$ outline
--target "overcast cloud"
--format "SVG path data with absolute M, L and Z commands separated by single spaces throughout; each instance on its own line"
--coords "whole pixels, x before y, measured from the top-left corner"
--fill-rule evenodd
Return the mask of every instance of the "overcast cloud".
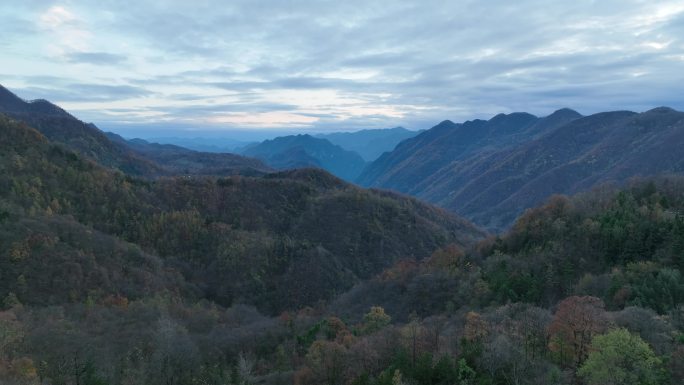
M 205 130 L 237 129 L 330 130 L 403 126 L 414 129 L 428 128 L 444 119 L 459 121 L 515 111 L 546 115 L 561 107 L 571 107 L 584 114 L 619 109 L 642 111 L 662 105 L 684 110 L 684 2 L 680 1 L 348 1 L 207 1 L 142 1 L 138 0 L 60 1 L 4 1 L 0 5 L 0 82 L 25 99 L 47 98 L 85 120 L 92 121 L 102 127 L 152 127 L 162 131 L 165 124 Z

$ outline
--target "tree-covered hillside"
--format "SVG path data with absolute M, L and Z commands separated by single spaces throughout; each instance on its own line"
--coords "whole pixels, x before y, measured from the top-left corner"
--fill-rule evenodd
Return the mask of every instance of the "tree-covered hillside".
M 9 385 L 238 384 L 605 384 L 617 372 L 624 384 L 680 384 L 684 378 L 684 181 L 679 177 L 633 180 L 628 187 L 605 186 L 572 197 L 556 196 L 521 216 L 509 232 L 477 241 L 486 235 L 465 221 L 417 200 L 382 191 L 360 189 L 320 170 L 304 169 L 257 176 L 138 178 L 102 166 L 54 142 L 22 122 L 0 116 L 0 379 Z
M 557 196 L 522 216 L 508 233 L 482 241 L 475 248 L 466 250 L 453 246 L 437 250 L 430 258 L 419 263 L 402 261 L 373 279 L 360 284 L 340 297 L 330 307 L 328 311 L 353 324 L 366 322 L 361 315 L 373 306 L 378 306 L 397 324 L 383 328 L 384 338 L 399 338 L 391 353 L 385 352 L 383 364 L 363 373 L 350 371 L 358 383 L 393 384 L 398 370 L 405 383 L 428 384 L 459 383 L 490 384 L 594 384 L 615 383 L 643 384 L 680 384 L 684 379 L 684 283 L 682 259 L 684 252 L 684 179 L 679 176 L 652 180 L 635 180 L 625 189 L 606 186 L 572 197 Z M 607 366 L 629 379 L 617 383 L 605 370 Z M 346 347 L 351 360 L 356 347 Z M 354 344 L 369 343 L 368 337 Z M 350 368 L 354 365 L 347 361 L 342 367 Z
M 26 125 L 3 117 L 0 163 L 0 277 L 0 378 L 7 384 L 538 384 L 605 383 L 609 364 L 631 384 L 679 384 L 684 377 L 684 281 L 682 277 L 684 182 L 677 177 L 635 182 L 627 189 L 606 186 L 571 198 L 559 196 L 522 216 L 508 233 L 473 243 L 483 233 L 440 210 L 394 194 L 359 189 L 321 171 L 304 169 L 254 177 L 190 177 L 149 180 L 135 178 L 100 166 L 50 141 Z
M 474 227 L 451 215 L 408 198 L 355 188 L 321 171 L 305 170 L 269 175 L 265 177 L 196 178 L 182 177 L 152 181 L 134 178 L 101 167 L 61 147 L 50 143 L 33 129 L 7 119 L 1 121 L 3 134 L 0 183 L 5 214 L 13 221 L 42 215 L 72 218 L 84 225 L 134 244 L 184 271 L 188 280 L 203 285 L 207 297 L 227 306 L 238 300 L 255 304 L 269 312 L 315 303 L 347 288 L 359 279 L 373 275 L 399 258 L 423 258 L 438 246 L 452 241 L 465 245 L 483 234 Z

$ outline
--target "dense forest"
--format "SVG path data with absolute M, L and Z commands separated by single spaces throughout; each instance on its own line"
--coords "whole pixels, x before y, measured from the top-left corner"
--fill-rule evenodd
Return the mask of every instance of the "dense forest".
M 572 197 L 556 196 L 520 217 L 509 231 L 490 237 L 464 220 L 413 199 L 386 192 L 356 188 L 320 170 L 307 169 L 252 176 L 176 176 L 148 179 L 109 169 L 62 144 L 55 144 L 26 124 L 2 116 L 0 151 L 0 378 L 3 384 L 359 384 L 679 384 L 684 378 L 684 181 L 680 176 L 633 181 L 626 185 L 605 185 Z

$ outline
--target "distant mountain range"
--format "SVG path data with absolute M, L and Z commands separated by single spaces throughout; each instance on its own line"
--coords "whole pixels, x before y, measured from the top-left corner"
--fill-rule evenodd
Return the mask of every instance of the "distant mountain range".
M 401 141 L 415 136 L 421 132 L 408 130 L 402 127 L 396 127 L 389 129 L 370 129 L 351 132 L 339 132 L 327 134 L 320 134 L 314 135 L 318 138 L 326 139 L 332 143 L 341 147 L 347 150 L 356 152 L 366 161 L 373 161 L 385 152 L 392 151 Z
M 600 113 L 585 117 L 570 109 L 562 109 L 542 118 L 525 113 L 500 114 L 487 121 L 476 120 L 458 124 L 446 121 L 398 145 L 394 151 L 385 154 L 367 166 L 357 180 L 360 185 L 390 189 L 416 196 L 460 214 L 489 229 L 498 230 L 505 228 L 524 210 L 538 204 L 552 194 L 571 194 L 605 182 L 622 182 L 634 176 L 684 172 L 684 159 L 681 152 L 684 147 L 684 113 L 663 107 L 643 113 L 623 111 Z
M 247 141 L 237 140 L 225 137 L 171 137 L 167 136 L 165 137 L 154 137 L 146 138 L 147 141 L 153 143 L 166 144 L 170 144 L 201 152 L 228 153 L 232 153 L 236 152 L 236 149 L 247 146 L 253 143 L 253 141 Z
M 417 135 L 421 131 L 413 131 L 400 127 L 385 129 L 369 129 L 352 132 L 339 132 L 311 135 L 317 138 L 324 139 L 349 151 L 357 152 L 366 162 L 375 160 L 383 153 L 393 150 L 396 145 L 402 141 Z M 197 151 L 223 153 L 239 153 L 246 148 L 259 142 L 255 140 L 238 140 L 228 137 L 198 137 L 161 136 L 159 137 L 144 137 L 148 142 L 174 145 Z M 274 132 L 270 139 L 282 136 L 289 136 L 289 134 L 278 134 Z
M 107 137 L 115 143 L 121 144 L 131 149 L 142 156 L 166 168 L 168 173 L 177 174 L 204 175 L 256 175 L 263 174 L 272 170 L 257 158 L 250 158 L 230 153 L 199 152 L 175 145 L 152 143 L 139 138 L 127 140 L 114 133 L 106 133 Z
M 365 165 L 365 161 L 357 153 L 343 149 L 341 146 L 335 145 L 326 139 L 316 138 L 310 135 L 291 135 L 264 141 L 260 143 L 251 145 L 241 150 L 242 155 L 261 159 L 270 166 L 279 169 L 287 169 L 309 167 L 315 167 L 322 168 L 335 175 L 346 180 L 351 181 L 357 177 Z
M 318 167 L 348 181 L 354 181 L 363 186 L 388 189 L 415 196 L 461 215 L 490 230 L 497 231 L 507 228 L 525 209 L 535 206 L 552 194 L 572 194 L 606 182 L 621 183 L 635 176 L 684 173 L 681 150 L 684 146 L 684 113 L 663 107 L 640 113 L 625 111 L 607 112 L 584 116 L 570 109 L 561 109 L 546 117 L 539 117 L 526 113 L 499 114 L 488 120 L 477 120 L 455 123 L 447 120 L 430 129 L 403 140 L 368 165 L 359 154 L 344 148 L 355 148 L 367 157 L 381 149 L 380 142 L 386 147 L 401 137 L 416 134 L 401 128 L 329 134 L 319 137 L 296 135 L 280 137 L 242 148 L 242 155 L 200 152 L 169 144 L 162 145 L 139 139 L 126 140 L 116 134 L 104 133 L 92 124 L 82 122 L 54 104 L 44 100 L 26 102 L 0 85 L 0 112 L 35 127 L 52 142 L 60 144 L 104 166 L 118 169 L 128 174 L 149 177 L 176 175 L 263 175 L 278 169 Z
M 262 174 L 273 170 L 260 161 L 232 154 L 203 153 L 176 146 L 151 144 L 143 141 L 127 141 L 116 134 L 107 134 L 98 129 L 94 124 L 82 122 L 59 107 L 45 100 L 25 101 L 0 85 L 0 113 L 24 122 L 37 129 L 52 142 L 62 144 L 96 162 L 105 166 L 118 169 L 131 175 L 148 176 L 158 176 L 183 174 L 224 175 L 245 174 L 249 175 Z
M 343 179 L 352 181 L 363 171 L 367 161 L 372 161 L 385 152 L 390 151 L 399 143 L 418 134 L 418 131 L 411 131 L 401 127 L 389 129 L 364 130 L 353 132 L 340 132 L 327 134 L 282 136 L 236 149 L 238 153 L 263 160 L 268 165 L 277 169 L 289 169 L 307 167 L 313 167 L 322 168 Z

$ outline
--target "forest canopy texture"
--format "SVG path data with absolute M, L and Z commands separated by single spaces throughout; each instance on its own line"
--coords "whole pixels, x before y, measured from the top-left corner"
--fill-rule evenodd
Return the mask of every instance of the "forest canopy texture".
M 493 236 L 449 212 L 394 193 L 362 189 L 315 168 L 275 172 L 251 162 L 260 172 L 211 173 L 201 166 L 183 173 L 166 170 L 152 176 L 122 169 L 120 159 L 106 163 L 63 140 L 52 140 L 22 120 L 2 115 L 0 121 L 0 381 L 4 384 L 303 384 L 680 384 L 684 379 L 684 178 L 675 176 L 635 179 L 620 185 L 605 184 L 574 196 L 554 196 L 520 216 L 508 231 Z M 156 171 L 155 159 L 130 156 L 130 162 Z M 70 133 L 69 128 L 50 124 L 52 132 Z

